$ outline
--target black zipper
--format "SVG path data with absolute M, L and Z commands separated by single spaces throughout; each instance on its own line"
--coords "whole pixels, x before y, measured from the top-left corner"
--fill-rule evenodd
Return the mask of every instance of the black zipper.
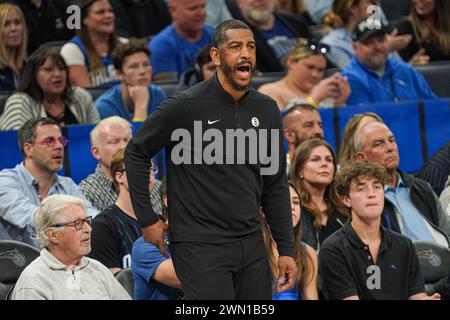
M 240 124 L 238 112 L 238 105 L 236 102 L 234 109 L 235 121 L 236 119 L 237 124 L 237 128 L 240 128 Z

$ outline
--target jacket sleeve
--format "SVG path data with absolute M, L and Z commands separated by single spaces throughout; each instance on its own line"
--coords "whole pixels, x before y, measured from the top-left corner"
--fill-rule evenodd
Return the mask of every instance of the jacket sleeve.
M 291 213 L 289 189 L 286 172 L 286 158 L 284 150 L 283 137 L 281 127 L 281 118 L 278 111 L 274 116 L 274 124 L 271 129 L 270 141 L 271 162 L 268 166 L 261 169 L 266 171 L 264 174 L 262 171 L 263 183 L 263 187 L 261 201 L 262 206 L 270 227 L 272 235 L 277 244 L 278 249 L 280 256 L 295 256 L 294 243 L 294 238 Z M 268 170 L 269 166 L 272 169 Z M 277 133 L 276 137 L 273 135 Z
M 7 99 L 5 106 L 4 111 L 0 118 L 0 130 L 4 131 L 9 130 L 17 130 L 29 119 L 35 118 L 34 117 L 32 110 L 31 102 L 30 98 L 23 94 L 19 93 L 13 95 Z
M 171 135 L 174 130 L 181 127 L 181 119 L 185 118 L 182 103 L 179 99 L 180 95 L 165 100 L 150 116 L 142 125 L 128 144 L 125 151 L 125 163 L 131 199 L 134 211 L 139 221 L 144 228 L 157 222 L 158 218 L 151 205 L 149 185 L 149 176 L 151 160 L 154 155 L 165 146 L 169 146 L 171 141 Z

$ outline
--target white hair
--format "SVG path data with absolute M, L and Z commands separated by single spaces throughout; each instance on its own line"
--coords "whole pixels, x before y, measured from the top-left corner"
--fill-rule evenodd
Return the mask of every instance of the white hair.
M 39 242 L 42 248 L 47 247 L 49 241 L 47 236 L 45 232 L 47 228 L 59 222 L 58 217 L 62 210 L 72 205 L 77 205 L 85 209 L 85 204 L 83 200 L 77 197 L 72 196 L 68 195 L 51 195 L 44 199 L 41 204 L 39 208 L 36 212 L 34 217 L 34 221 L 36 229 L 36 238 Z
M 100 132 L 102 128 L 113 125 L 114 124 L 122 125 L 123 126 L 131 131 L 131 124 L 126 120 L 118 116 L 112 116 L 106 118 L 102 120 L 94 127 L 90 133 L 90 142 L 92 146 L 96 146 L 98 143 L 98 137 Z

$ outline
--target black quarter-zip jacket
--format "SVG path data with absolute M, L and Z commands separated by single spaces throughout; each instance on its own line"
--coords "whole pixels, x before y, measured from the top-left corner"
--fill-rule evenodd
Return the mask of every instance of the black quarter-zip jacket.
M 219 244 L 237 241 L 260 231 L 259 206 L 263 207 L 280 255 L 294 256 L 294 240 L 288 184 L 285 172 L 286 162 L 284 150 L 279 109 L 272 99 L 250 88 L 239 102 L 235 102 L 231 95 L 224 91 L 216 75 L 209 80 L 200 83 L 191 88 L 165 100 L 140 127 L 126 148 L 125 163 L 132 203 L 135 213 L 143 227 L 156 223 L 158 218 L 151 206 L 148 187 L 150 160 L 164 146 L 166 151 L 170 238 L 172 242 L 191 242 Z M 261 175 L 262 162 L 249 161 L 249 143 L 246 144 L 245 164 L 198 164 L 174 164 L 171 158 L 171 152 L 180 141 L 173 141 L 172 134 L 176 129 L 183 129 L 189 132 L 193 141 L 195 137 L 194 122 L 201 121 L 203 131 L 213 128 L 221 131 L 225 145 L 225 129 L 267 129 L 267 144 L 270 145 L 270 129 L 278 130 L 278 152 L 279 165 L 274 175 Z M 201 145 L 203 150 L 212 142 L 203 141 Z M 194 147 L 188 150 L 193 160 Z M 222 154 L 224 161 L 226 156 Z

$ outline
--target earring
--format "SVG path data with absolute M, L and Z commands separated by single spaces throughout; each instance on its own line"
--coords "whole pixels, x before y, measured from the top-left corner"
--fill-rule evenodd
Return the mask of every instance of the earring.
M 300 179 L 303 180 L 304 178 L 304 176 L 300 174 Z

